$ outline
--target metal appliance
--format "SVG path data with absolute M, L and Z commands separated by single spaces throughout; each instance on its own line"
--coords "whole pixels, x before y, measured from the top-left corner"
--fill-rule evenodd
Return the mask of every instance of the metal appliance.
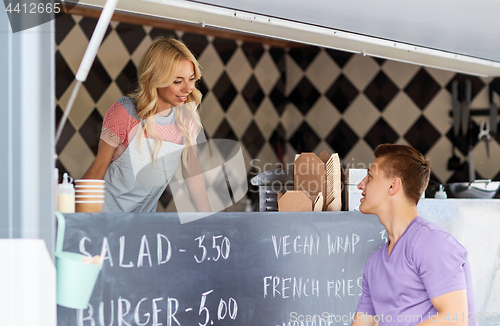
M 251 184 L 259 187 L 259 211 L 278 211 L 278 203 L 277 201 L 278 193 L 284 194 L 286 191 L 294 189 L 293 173 L 293 169 L 287 170 L 279 168 L 280 169 L 270 170 L 261 173 L 251 179 Z

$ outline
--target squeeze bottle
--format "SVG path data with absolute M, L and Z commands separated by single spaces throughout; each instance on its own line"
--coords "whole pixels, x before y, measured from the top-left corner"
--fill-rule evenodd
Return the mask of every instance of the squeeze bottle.
M 64 213 L 75 213 L 75 190 L 72 183 L 72 178 L 66 173 L 64 173 L 63 178 L 63 182 L 58 185 L 57 207 L 57 211 Z M 70 183 L 69 178 L 71 178 L 71 182 Z
M 439 190 L 435 193 L 435 198 L 438 199 L 445 199 L 447 198 L 447 194 L 444 190 L 444 188 L 442 184 L 439 186 Z

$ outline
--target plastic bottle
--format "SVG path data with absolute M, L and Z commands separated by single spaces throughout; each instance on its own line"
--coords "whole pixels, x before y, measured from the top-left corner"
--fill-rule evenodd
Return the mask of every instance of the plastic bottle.
M 59 177 L 59 173 L 58 168 L 54 168 L 54 172 L 53 179 L 54 177 L 53 189 L 54 207 L 57 211 L 57 203 L 58 191 Z
M 72 183 L 72 178 L 68 176 L 68 174 L 64 172 L 63 178 L 63 182 L 58 185 L 57 207 L 57 211 L 64 213 L 75 213 L 75 190 Z M 71 181 L 68 180 L 71 178 Z
M 445 199 L 447 198 L 447 194 L 444 190 L 444 188 L 442 184 L 441 186 L 440 184 L 439 189 L 435 194 L 435 198 L 438 199 Z
M 251 212 L 253 211 L 251 199 L 246 199 L 245 213 L 246 212 Z

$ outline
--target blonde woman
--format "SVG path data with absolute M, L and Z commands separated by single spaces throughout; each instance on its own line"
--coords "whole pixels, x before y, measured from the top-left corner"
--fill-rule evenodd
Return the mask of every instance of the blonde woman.
M 135 92 L 118 100 L 108 110 L 104 118 L 97 155 L 92 165 L 82 178 L 87 179 L 102 179 L 106 180 L 104 212 L 156 212 L 158 201 L 181 161 L 183 176 L 197 211 L 210 211 L 204 180 L 194 147 L 196 139 L 202 128 L 197 108 L 201 101 L 201 93 L 195 86 L 195 82 L 201 78 L 200 66 L 194 56 L 183 43 L 174 39 L 160 37 L 154 40 L 138 67 L 138 86 Z

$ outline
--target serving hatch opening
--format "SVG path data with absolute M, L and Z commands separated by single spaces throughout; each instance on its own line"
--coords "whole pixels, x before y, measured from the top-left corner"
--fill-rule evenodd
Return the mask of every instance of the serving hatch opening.
M 500 35 L 500 24 L 493 24 L 495 13 L 500 12 L 500 1 L 480 0 L 473 3 L 465 0 L 403 2 L 395 0 L 387 0 L 375 2 L 368 0 L 358 0 L 354 2 L 335 2 L 324 0 L 305 1 L 289 0 L 284 7 L 279 1 L 257 0 L 252 1 L 232 0 L 195 1 L 191 0 L 120 0 L 117 7 L 118 11 L 195 24 L 204 27 L 213 27 L 316 46 L 329 48 L 461 73 L 480 76 L 500 76 L 500 44 L 496 41 Z M 100 8 L 105 4 L 105 0 L 80 0 L 80 5 Z

